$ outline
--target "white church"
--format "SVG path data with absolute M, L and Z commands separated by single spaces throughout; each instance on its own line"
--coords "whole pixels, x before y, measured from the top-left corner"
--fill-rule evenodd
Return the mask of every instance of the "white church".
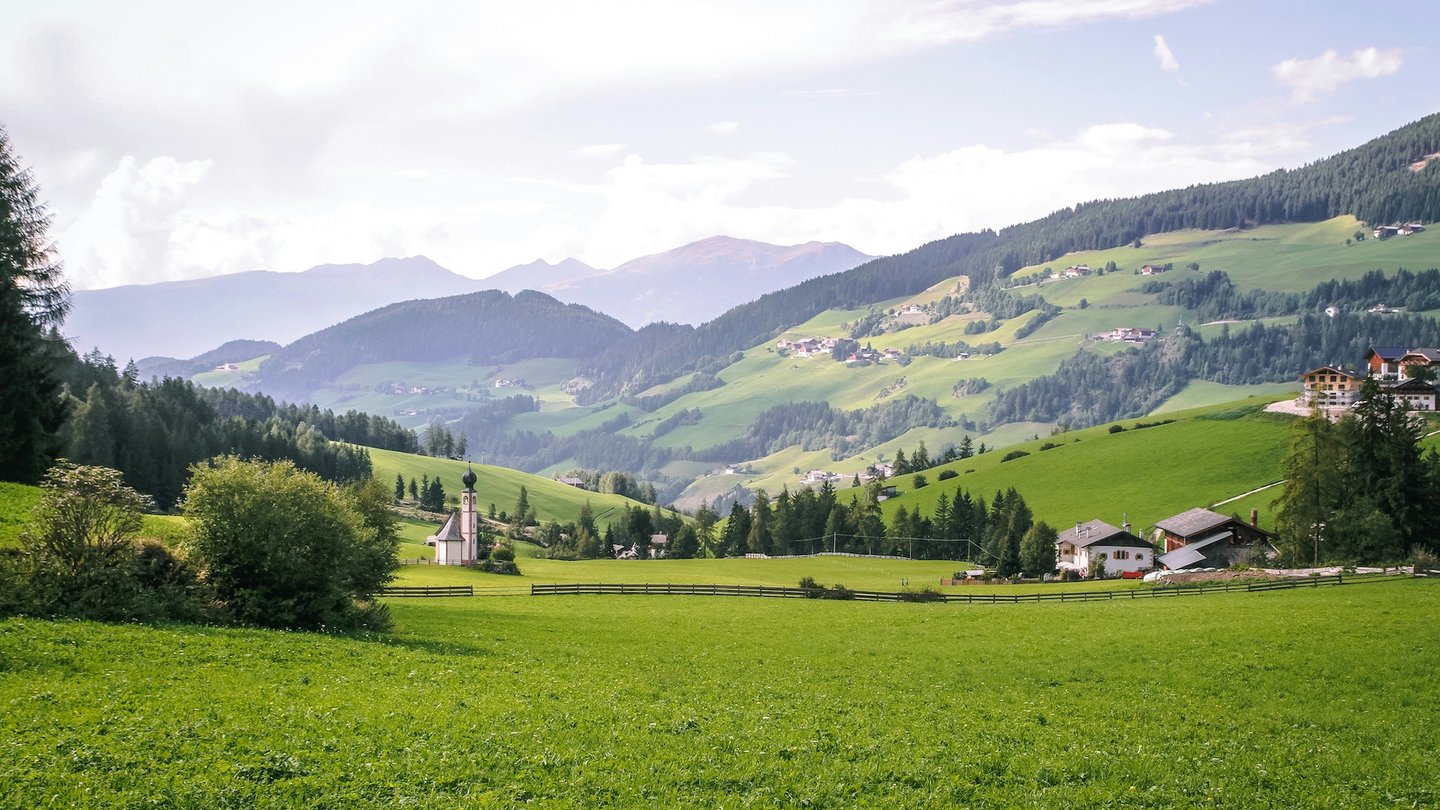
M 435 563 L 443 565 L 472 565 L 479 561 L 480 543 L 479 520 L 476 502 L 476 493 L 473 487 L 478 478 L 472 469 L 467 469 L 467 473 L 462 477 L 463 489 L 460 496 L 460 511 L 451 513 L 438 533 L 426 538 L 427 544 L 435 547 Z

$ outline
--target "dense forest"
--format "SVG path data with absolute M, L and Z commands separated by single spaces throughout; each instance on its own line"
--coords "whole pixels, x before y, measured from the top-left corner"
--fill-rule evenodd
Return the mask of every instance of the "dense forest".
M 358 444 L 415 453 L 418 448 L 414 433 L 385 418 L 352 411 L 340 415 L 311 406 L 280 405 L 268 396 L 247 394 L 230 389 L 206 389 L 177 378 L 141 382 L 133 365 L 118 371 L 111 359 L 93 353 L 58 364 L 57 375 L 71 395 L 70 418 L 59 435 L 61 455 L 77 463 L 110 467 L 122 471 L 126 484 L 151 496 L 161 508 L 173 507 L 183 490 L 192 464 L 222 454 L 269 461 L 285 459 L 330 481 L 344 482 L 370 478 L 372 470 L 369 454 Z
M 1187 228 L 1218 229 L 1250 227 L 1267 223 L 1319 221 L 1347 213 L 1369 222 L 1388 222 L 1399 218 L 1440 219 L 1440 169 L 1434 161 L 1421 172 L 1409 171 L 1409 163 L 1440 150 L 1440 113 L 1405 126 L 1361 146 L 1294 170 L 1279 170 L 1257 178 L 1197 186 L 1126 199 L 1096 201 L 1061 210 L 1031 222 L 993 231 L 962 234 L 933 242 L 902 255 L 878 259 L 843 273 L 817 278 L 738 307 L 696 329 L 657 330 L 645 341 L 628 342 L 627 351 L 606 353 L 582 365 L 582 372 L 597 383 L 587 395 L 589 402 L 670 380 L 688 372 L 703 369 L 728 355 L 771 339 L 782 326 L 804 321 L 827 309 L 855 307 L 921 291 L 946 278 L 965 274 L 976 291 L 1024 266 L 1048 262 L 1074 250 L 1110 248 L 1137 242 L 1148 234 Z

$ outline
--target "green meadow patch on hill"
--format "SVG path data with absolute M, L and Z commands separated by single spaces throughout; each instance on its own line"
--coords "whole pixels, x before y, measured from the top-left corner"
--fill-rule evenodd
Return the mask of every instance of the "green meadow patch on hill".
M 1294 418 L 1262 411 L 1268 400 L 1254 399 L 1154 418 L 1123 420 L 1114 424 L 1123 429 L 1113 434 L 1108 426 L 1057 434 L 925 471 L 929 487 L 913 489 L 913 474 L 892 479 L 900 496 L 881 504 L 888 518 L 901 506 L 931 515 L 942 491 L 952 497 L 957 485 L 988 499 L 998 490 L 1015 487 L 1034 511 L 1036 518 L 1059 528 L 1098 518 L 1118 527 L 1125 513 L 1137 531 L 1195 506 L 1205 506 L 1282 479 L 1281 464 L 1288 447 Z M 953 469 L 960 475 L 945 481 L 937 480 L 941 470 Z M 1003 461 L 1010 450 L 1025 451 L 1028 455 Z M 1270 524 L 1268 504 L 1260 504 L 1265 524 Z
M 528 500 L 540 521 L 558 520 L 564 522 L 575 522 L 585 502 L 590 503 L 596 519 L 602 526 L 623 507 L 639 504 L 623 496 L 597 493 L 576 488 L 551 479 L 500 467 L 478 464 L 470 465 L 466 462 L 371 448 L 367 448 L 372 460 L 375 478 L 391 487 L 398 473 L 409 483 L 410 479 L 421 480 L 423 476 L 440 479 L 448 500 L 457 499 L 463 487 L 460 479 L 472 465 L 478 477 L 476 485 L 478 506 L 481 512 L 488 512 L 489 504 L 494 503 L 497 510 L 508 513 L 514 510 L 521 486 L 526 487 Z
M 1428 807 L 1440 801 L 1432 772 L 1440 653 L 1433 634 L 1440 584 L 1404 580 L 1292 591 L 1105 603 L 965 606 L 685 597 L 523 597 L 394 601 L 395 635 L 356 637 L 188 626 L 108 625 L 16 619 L 0 622 L 0 728 L 6 763 L 0 803 L 9 806 L 507 806 L 1122 806 Z

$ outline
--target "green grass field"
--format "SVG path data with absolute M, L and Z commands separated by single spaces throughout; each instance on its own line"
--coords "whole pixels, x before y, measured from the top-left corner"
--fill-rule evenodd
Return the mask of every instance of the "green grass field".
M 363 638 L 200 627 L 120 625 L 12 619 L 0 623 L 0 735 L 5 755 L 0 804 L 13 807 L 242 806 L 848 807 L 1081 806 L 1361 807 L 1434 806 L 1440 797 L 1432 772 L 1437 737 L 1440 583 L 1408 580 L 1298 591 L 1111 603 L 963 606 L 680 597 L 530 597 L 395 601 L 396 634 Z
M 20 533 L 27 525 L 29 512 L 39 503 L 41 490 L 37 487 L 8 482 L 0 482 L 0 548 L 11 547 L 18 543 Z

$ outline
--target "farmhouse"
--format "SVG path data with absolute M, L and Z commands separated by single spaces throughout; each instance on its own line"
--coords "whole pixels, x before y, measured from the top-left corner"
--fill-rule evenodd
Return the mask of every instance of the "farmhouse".
M 1164 266 L 1145 264 L 1139 270 L 1139 274 L 1148 276 L 1161 274 L 1165 272 Z
M 1400 371 L 1400 359 L 1409 353 L 1407 349 L 1400 347 L 1371 347 L 1366 353 L 1364 357 L 1369 376 L 1374 377 L 1378 380 L 1398 379 Z
M 1383 383 L 1381 389 L 1385 393 L 1390 395 L 1409 410 L 1418 411 L 1435 411 L 1437 403 L 1437 392 L 1434 385 L 1415 378 L 1406 378 L 1401 380 Z
M 1258 544 L 1267 544 L 1271 534 L 1258 528 L 1258 513 L 1252 510 L 1250 523 L 1202 508 L 1195 508 L 1156 523 L 1156 540 L 1163 543 L 1164 552 L 1158 561 L 1167 568 L 1174 570 L 1199 567 L 1223 568 L 1238 562 Z
M 662 558 L 666 556 L 668 549 L 668 545 L 669 539 L 667 534 L 651 534 L 648 549 L 648 554 L 650 558 Z
M 1057 562 L 1059 568 L 1088 573 L 1093 560 L 1103 560 L 1104 572 L 1107 576 L 1147 570 L 1155 565 L 1155 547 L 1131 532 L 1127 523 L 1120 529 L 1097 519 L 1082 524 L 1078 523 L 1072 528 L 1060 533 L 1057 542 Z
M 1081 265 L 1073 265 L 1066 268 L 1063 272 L 1064 278 L 1074 278 L 1091 275 L 1091 268 L 1083 264 Z
M 1153 329 L 1126 327 L 1117 327 L 1104 335 L 1104 339 L 1112 341 L 1122 341 L 1134 343 L 1138 343 L 1154 339 L 1157 335 L 1157 331 Z
M 576 477 L 560 477 L 555 480 L 561 483 L 575 488 L 584 489 L 586 488 L 584 480 Z
M 1312 370 L 1302 375 L 1303 388 L 1300 399 L 1301 403 L 1310 407 L 1318 406 L 1325 407 L 1333 406 L 1346 407 L 1353 405 L 1358 396 L 1362 379 L 1359 373 L 1341 366 L 1327 365 Z

